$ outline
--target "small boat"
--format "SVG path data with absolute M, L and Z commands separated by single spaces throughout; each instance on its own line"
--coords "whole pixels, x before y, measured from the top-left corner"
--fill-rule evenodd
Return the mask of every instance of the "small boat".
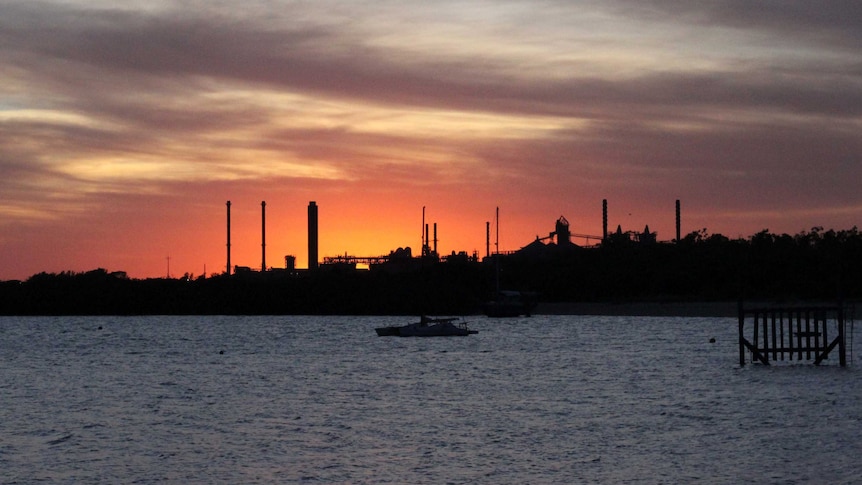
M 418 322 L 402 326 L 396 326 L 380 327 L 375 329 L 378 336 L 421 337 L 452 336 L 465 336 L 478 333 L 478 331 L 469 329 L 466 323 L 459 318 L 455 317 L 441 318 L 430 318 L 423 315 Z

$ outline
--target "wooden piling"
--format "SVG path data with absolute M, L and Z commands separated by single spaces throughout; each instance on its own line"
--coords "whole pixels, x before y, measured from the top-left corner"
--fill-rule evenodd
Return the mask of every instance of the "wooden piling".
M 745 345 L 744 332 L 745 314 L 743 310 L 743 304 L 741 300 L 738 303 L 738 336 L 739 358 L 740 366 L 745 366 Z
M 845 318 L 846 312 L 842 304 L 827 306 L 770 307 L 745 309 L 741 301 L 738 307 L 739 356 L 741 366 L 746 364 L 746 350 L 750 353 L 753 360 L 770 366 L 770 355 L 772 361 L 785 360 L 785 353 L 788 360 L 793 361 L 795 353 L 797 361 L 807 360 L 819 365 L 837 350 L 840 366 L 846 366 Z M 745 326 L 751 321 L 751 342 L 745 336 Z M 829 335 L 836 335 L 831 341 Z
M 778 336 L 775 330 L 775 311 L 772 314 L 772 360 L 778 360 L 778 341 L 777 343 Z M 778 311 L 779 315 L 782 313 Z

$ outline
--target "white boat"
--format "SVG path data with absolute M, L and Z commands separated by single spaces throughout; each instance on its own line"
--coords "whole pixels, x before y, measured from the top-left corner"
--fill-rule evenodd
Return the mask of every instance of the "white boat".
M 465 336 L 478 333 L 478 331 L 469 329 L 466 323 L 457 317 L 439 318 L 432 318 L 422 315 L 419 322 L 409 324 L 402 326 L 396 326 L 380 327 L 375 329 L 378 336 L 421 337 L 452 336 Z

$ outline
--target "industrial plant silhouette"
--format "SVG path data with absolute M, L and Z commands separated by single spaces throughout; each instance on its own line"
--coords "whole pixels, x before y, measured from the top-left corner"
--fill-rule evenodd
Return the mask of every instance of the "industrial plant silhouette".
M 653 302 L 734 301 L 741 298 L 764 300 L 858 299 L 862 294 L 862 282 L 857 276 L 862 270 L 862 236 L 856 228 L 838 231 L 815 228 L 793 236 L 770 234 L 766 229 L 748 238 L 730 239 L 703 229 L 681 236 L 680 202 L 676 200 L 676 235 L 671 241 L 660 241 L 647 225 L 643 231 L 608 230 L 607 201 L 602 200 L 603 235 L 572 234 L 565 216 L 559 216 L 547 237 L 538 237 L 514 252 L 491 251 L 490 221 L 486 223 L 485 256 L 462 251 L 440 256 L 437 251 L 437 226 L 424 223 L 421 249 L 415 256 L 411 247 L 399 247 L 382 256 L 326 256 L 320 261 L 318 250 L 318 206 L 314 200 L 308 204 L 308 269 L 295 268 L 296 256 L 286 254 L 283 267 L 269 267 L 266 261 L 266 201 L 261 202 L 261 264 L 259 269 L 231 264 L 231 202 L 227 200 L 226 272 L 212 276 L 147 279 L 128 279 L 124 273 L 98 269 L 83 273 L 36 274 L 25 281 L 0 281 L 0 314 L 361 314 L 397 315 L 416 314 L 475 314 L 503 291 L 524 296 L 522 313 L 528 313 L 535 303 L 582 302 Z

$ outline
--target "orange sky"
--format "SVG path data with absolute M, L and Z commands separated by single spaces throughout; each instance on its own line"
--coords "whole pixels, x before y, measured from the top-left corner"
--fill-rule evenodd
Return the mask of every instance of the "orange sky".
M 267 201 L 267 265 L 281 267 L 286 254 L 296 255 L 299 268 L 307 265 L 306 209 L 312 199 L 320 206 L 320 256 L 385 254 L 401 246 L 420 247 L 422 206 L 428 223 L 438 223 L 438 251 L 485 251 L 485 224 L 501 209 L 501 249 L 512 251 L 551 231 L 558 216 L 566 216 L 574 233 L 601 235 L 601 201 L 608 198 L 610 227 L 641 231 L 647 223 L 661 241 L 674 238 L 674 200 L 682 200 L 682 233 L 706 228 L 710 233 L 747 237 L 763 229 L 794 234 L 818 226 L 845 230 L 858 225 L 862 208 L 860 118 L 862 111 L 862 27 L 855 2 L 680 2 L 676 0 L 531 2 L 510 1 L 337 3 L 243 2 L 108 2 L 94 1 L 2 2 L 0 12 L 0 279 L 22 279 L 39 272 L 84 271 L 100 267 L 149 278 L 170 274 L 223 272 L 226 258 L 225 201 L 232 200 L 232 263 L 254 267 L 261 264 L 260 201 Z

